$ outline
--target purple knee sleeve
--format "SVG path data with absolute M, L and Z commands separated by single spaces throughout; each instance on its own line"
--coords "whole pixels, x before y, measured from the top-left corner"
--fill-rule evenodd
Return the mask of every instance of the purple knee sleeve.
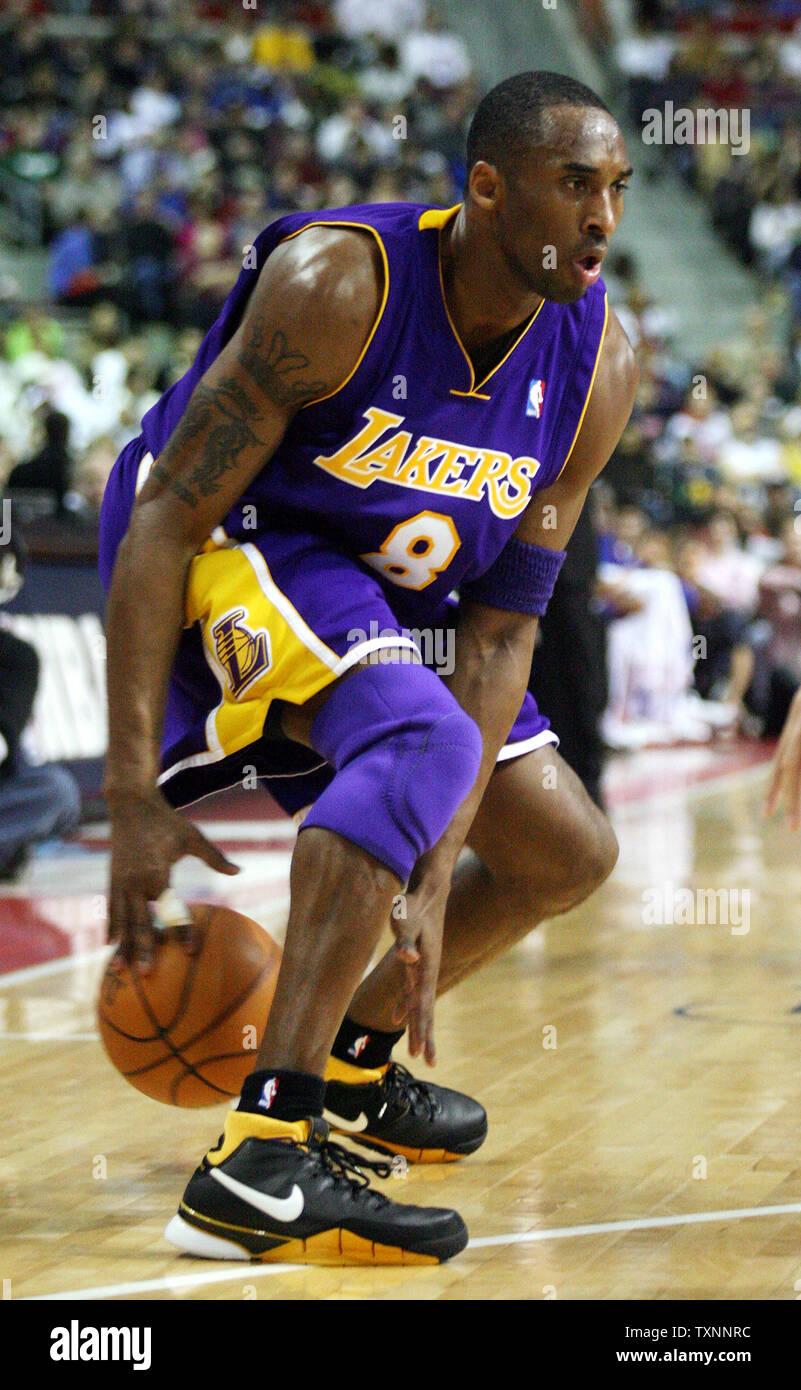
M 417 859 L 438 841 L 475 782 L 482 756 L 481 732 L 433 671 L 419 665 L 381 665 L 362 668 L 335 689 L 312 724 L 313 746 L 336 768 L 336 777 L 315 803 L 302 825 L 302 830 L 316 826 L 332 830 L 368 851 L 406 882 Z

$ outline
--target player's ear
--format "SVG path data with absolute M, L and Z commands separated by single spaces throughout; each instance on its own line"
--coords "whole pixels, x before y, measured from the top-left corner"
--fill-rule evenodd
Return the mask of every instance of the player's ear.
M 487 211 L 491 211 L 496 207 L 502 191 L 503 182 L 503 176 L 497 166 L 483 160 L 477 160 L 471 168 L 468 181 L 468 186 L 472 200 L 479 207 Z

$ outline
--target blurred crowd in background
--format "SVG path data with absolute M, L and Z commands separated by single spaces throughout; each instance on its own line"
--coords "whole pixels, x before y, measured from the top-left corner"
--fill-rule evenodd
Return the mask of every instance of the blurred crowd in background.
M 43 497 L 67 527 L 93 528 L 108 471 L 156 395 L 185 371 L 240 269 L 246 249 L 264 225 L 284 212 L 401 198 L 449 206 L 462 196 L 466 126 L 481 92 L 465 45 L 422 0 L 274 0 L 262 10 L 191 0 L 13 0 L 0 15 L 0 191 L 9 190 L 47 258 L 47 301 L 32 309 L 13 275 L 0 279 L 0 487 L 22 498 Z M 723 729 L 753 736 L 774 733 L 801 678 L 801 135 L 791 116 L 801 88 L 801 2 L 746 4 L 673 0 L 581 0 L 588 36 L 613 54 L 624 102 L 638 127 L 645 107 L 750 105 L 751 152 L 737 157 L 723 144 L 672 145 L 652 150 L 652 177 L 666 160 L 708 203 L 710 221 L 756 276 L 754 305 L 739 341 L 722 344 L 701 361 L 687 360 L 671 310 L 653 298 L 632 255 L 611 254 L 604 271 L 611 299 L 637 352 L 642 376 L 632 419 L 591 501 L 600 561 L 592 602 L 612 652 L 605 738 L 614 748 L 670 739 L 708 739 Z M 670 609 L 673 639 L 692 655 L 681 664 L 681 711 L 667 676 L 655 690 L 655 651 L 665 649 L 672 682 L 677 670 L 666 635 Z M 47 22 L 56 13 L 76 20 L 55 43 Z
M 669 143 L 646 145 L 648 176 L 656 182 L 676 173 L 706 204 L 709 224 L 753 276 L 754 302 L 738 339 L 720 343 L 700 361 L 689 360 L 672 313 L 642 281 L 635 258 L 611 255 L 604 268 L 611 299 L 637 352 L 642 377 L 632 418 L 593 498 L 602 560 L 600 575 L 618 583 L 625 568 L 668 575 L 693 636 L 691 675 L 680 678 L 692 694 L 676 720 L 676 737 L 728 727 L 749 735 L 775 735 L 801 677 L 801 133 L 797 118 L 801 81 L 801 0 L 580 0 L 583 31 L 613 70 L 620 103 L 635 131 L 644 130 L 644 111 L 748 111 L 748 126 L 731 124 L 739 139 L 703 139 Z M 663 593 L 648 627 L 640 619 L 650 611 L 642 575 L 601 604 L 608 625 L 610 689 L 605 721 L 607 741 L 630 747 L 649 740 L 671 682 L 654 673 L 655 646 L 675 638 L 670 670 L 687 643 L 665 617 L 669 604 Z
M 47 304 L 30 309 L 24 285 L 7 276 L 0 283 L 0 484 L 29 488 L 49 484 L 55 505 L 66 519 L 93 518 L 110 465 L 156 395 L 185 371 L 230 289 L 259 230 L 283 212 L 406 198 L 444 206 L 457 202 L 464 173 L 464 132 L 478 93 L 463 40 L 442 28 L 423 0 L 274 0 L 258 14 L 255 7 L 162 0 L 105 4 L 90 0 L 15 0 L 0 13 L 0 188 L 24 222 L 23 245 L 39 244 L 47 253 Z

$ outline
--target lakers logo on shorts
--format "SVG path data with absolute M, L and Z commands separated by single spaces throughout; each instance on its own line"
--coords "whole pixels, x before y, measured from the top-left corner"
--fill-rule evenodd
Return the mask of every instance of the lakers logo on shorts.
M 213 625 L 212 632 L 217 656 L 227 673 L 232 694 L 236 699 L 249 686 L 271 667 L 271 655 L 268 634 L 263 630 L 255 634 L 242 621 L 247 611 L 241 607 L 226 614 Z

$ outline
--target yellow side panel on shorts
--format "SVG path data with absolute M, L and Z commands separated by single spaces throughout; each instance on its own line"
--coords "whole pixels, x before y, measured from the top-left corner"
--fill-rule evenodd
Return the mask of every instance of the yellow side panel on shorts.
M 190 566 L 185 601 L 187 623 L 200 622 L 206 658 L 222 688 L 222 700 L 210 716 L 218 743 L 226 755 L 237 751 L 260 737 L 271 701 L 278 698 L 300 706 L 336 678 L 337 655 L 313 634 L 285 597 L 277 589 L 261 556 L 250 547 L 231 546 L 205 551 L 194 558 Z

